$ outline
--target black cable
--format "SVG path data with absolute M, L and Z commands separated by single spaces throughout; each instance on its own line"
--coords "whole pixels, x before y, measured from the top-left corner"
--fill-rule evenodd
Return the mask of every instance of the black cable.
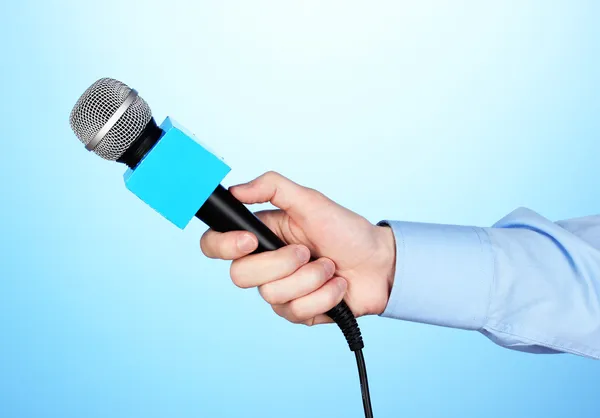
M 364 410 L 365 414 L 365 418 L 373 418 L 373 415 L 369 390 L 367 373 L 366 366 L 362 350 L 356 350 L 355 352 L 358 369 L 359 377 L 361 388 L 361 392 L 363 403 Z
M 361 389 L 362 400 L 365 414 L 365 418 L 373 418 L 373 414 L 372 409 L 369 390 L 366 366 L 362 350 L 364 346 L 360 329 L 356 320 L 350 309 L 344 301 L 343 301 L 335 307 L 326 313 L 328 314 L 341 329 L 348 343 L 350 350 L 355 352 Z

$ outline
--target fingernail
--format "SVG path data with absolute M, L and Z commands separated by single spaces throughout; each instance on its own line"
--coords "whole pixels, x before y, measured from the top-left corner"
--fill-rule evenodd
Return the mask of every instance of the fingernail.
M 301 263 L 304 263 L 308 261 L 310 257 L 310 254 L 307 248 L 303 246 L 298 246 L 295 251 L 297 257 Z
M 238 248 L 242 251 L 244 252 L 248 252 L 254 249 L 255 243 L 253 238 L 249 235 L 248 234 L 244 234 L 238 239 L 237 244 Z
M 341 293 L 345 293 L 345 292 L 347 288 L 347 284 L 346 280 L 342 278 L 338 278 L 337 280 L 336 278 L 336 284 L 340 292 Z
M 321 261 L 324 268 L 326 276 L 327 277 L 332 277 L 335 271 L 335 267 L 334 263 L 331 260 L 325 259 Z

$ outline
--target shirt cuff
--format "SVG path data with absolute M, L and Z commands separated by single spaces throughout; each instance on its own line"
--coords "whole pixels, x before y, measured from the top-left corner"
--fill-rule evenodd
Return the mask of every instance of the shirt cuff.
M 480 330 L 484 326 L 489 305 L 494 275 L 494 259 L 489 238 L 484 229 L 475 227 L 404 222 L 396 221 L 381 221 L 378 225 L 392 227 L 396 243 L 396 272 L 389 300 L 385 310 L 380 316 L 434 325 L 471 330 Z

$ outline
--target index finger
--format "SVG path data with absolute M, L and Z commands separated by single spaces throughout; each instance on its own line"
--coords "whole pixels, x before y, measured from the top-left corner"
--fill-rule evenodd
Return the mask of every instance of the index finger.
M 202 236 L 200 242 L 201 250 L 207 257 L 215 259 L 232 260 L 240 258 L 253 252 L 258 246 L 258 240 L 252 233 L 244 231 L 232 231 L 223 233 L 208 229 Z

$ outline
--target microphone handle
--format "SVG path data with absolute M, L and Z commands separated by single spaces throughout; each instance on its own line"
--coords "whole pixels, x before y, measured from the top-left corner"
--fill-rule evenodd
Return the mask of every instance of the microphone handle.
M 216 232 L 223 232 L 244 230 L 252 233 L 258 238 L 258 247 L 254 254 L 278 249 L 287 245 L 243 204 L 220 184 L 208 199 L 198 211 L 195 216 Z M 357 351 L 364 347 L 359 327 L 353 314 L 343 299 L 341 302 L 327 313 L 341 329 L 345 336 L 352 351 Z
M 238 230 L 244 230 L 252 233 L 258 238 L 258 247 L 253 253 L 260 253 L 275 250 L 284 247 L 286 244 L 243 204 L 220 184 L 196 214 L 197 217 L 212 229 L 218 232 L 226 232 Z

